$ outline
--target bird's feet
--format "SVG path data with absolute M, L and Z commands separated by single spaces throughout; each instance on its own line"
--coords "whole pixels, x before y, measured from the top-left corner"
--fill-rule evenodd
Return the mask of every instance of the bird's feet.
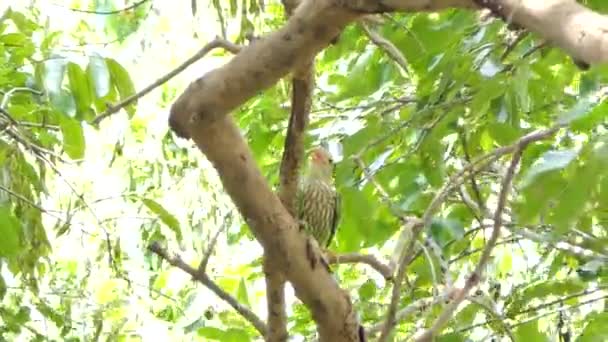
M 317 242 L 313 237 L 307 237 L 306 250 L 307 258 L 310 264 L 311 268 L 315 269 L 318 264 L 321 264 L 327 271 L 331 273 L 331 269 L 329 267 L 329 260 L 327 256 L 328 251 L 319 247 Z M 318 254 L 314 252 L 316 250 L 320 252 Z

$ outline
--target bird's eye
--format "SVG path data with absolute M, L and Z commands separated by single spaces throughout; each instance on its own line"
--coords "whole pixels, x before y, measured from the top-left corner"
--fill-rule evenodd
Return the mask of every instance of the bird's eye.
M 332 164 L 333 164 L 334 160 L 333 162 L 333 158 L 329 157 L 328 160 L 329 163 Z

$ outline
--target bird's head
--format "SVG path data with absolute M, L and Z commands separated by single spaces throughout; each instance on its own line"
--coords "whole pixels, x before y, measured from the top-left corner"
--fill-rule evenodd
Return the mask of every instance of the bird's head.
M 331 180 L 333 172 L 333 160 L 329 152 L 325 148 L 321 147 L 316 147 L 311 151 L 309 159 L 309 171 L 311 176 L 325 180 Z

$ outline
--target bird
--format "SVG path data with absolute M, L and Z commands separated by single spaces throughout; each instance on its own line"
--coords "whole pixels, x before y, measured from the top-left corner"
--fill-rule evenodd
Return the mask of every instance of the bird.
M 315 147 L 309 155 L 307 168 L 300 180 L 299 188 L 297 194 L 297 213 L 300 224 L 305 232 L 314 238 L 320 247 L 326 249 L 330 244 L 336 232 L 340 218 L 340 213 L 341 199 L 339 194 L 336 189 L 333 177 L 333 172 L 334 164 L 330 154 L 324 147 Z

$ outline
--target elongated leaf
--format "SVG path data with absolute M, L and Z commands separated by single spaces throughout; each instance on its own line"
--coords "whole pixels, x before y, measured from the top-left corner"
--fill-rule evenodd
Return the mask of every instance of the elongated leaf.
M 86 147 L 84 133 L 80 122 L 74 119 L 68 118 L 63 118 L 60 123 L 61 130 L 63 138 L 63 148 L 66 153 L 70 158 L 75 159 L 82 159 L 84 156 Z
M 251 306 L 248 295 L 247 286 L 244 278 L 241 278 L 238 289 L 237 296 L 238 301 L 243 304 L 249 307 Z
M 583 342 L 608 341 L 608 312 L 596 313 L 591 312 L 585 320 L 587 323 L 584 328 L 582 332 L 576 341 L 579 342 Z
M 181 228 L 179 222 L 179 221 L 160 204 L 152 199 L 142 199 L 143 204 L 154 213 L 158 215 L 162 222 L 166 225 L 176 234 L 176 238 L 181 242 L 182 236 Z
M 74 97 L 77 107 L 78 117 L 81 118 L 85 116 L 92 103 L 92 92 L 85 72 L 76 64 L 72 62 L 67 64 L 67 72 L 71 91 Z
M 550 171 L 563 169 L 567 166 L 577 157 L 578 153 L 576 150 L 561 150 L 557 151 L 549 151 L 545 153 L 533 164 L 524 177 L 522 183 L 524 187 L 528 186 L 535 178 L 544 173 Z
M 19 252 L 21 248 L 20 235 L 21 229 L 21 224 L 17 218 L 13 214 L 9 207 L 5 206 L 0 206 L 0 237 L 0 256 L 10 258 L 15 257 Z
M 118 91 L 121 100 L 123 100 L 131 95 L 135 94 L 135 88 L 132 80 L 129 74 L 125 68 L 115 60 L 110 58 L 106 58 L 105 60 L 109 69 L 111 77 L 112 83 Z M 134 103 L 126 107 L 125 109 L 131 118 L 136 112 L 135 105 L 137 102 L 136 100 Z
M 53 58 L 44 62 L 43 86 L 50 96 L 59 95 L 61 91 L 61 87 L 65 73 L 66 68 L 64 59 L 60 58 Z
M 110 90 L 110 72 L 106 63 L 106 60 L 100 56 L 96 55 L 92 55 L 89 60 L 89 63 L 87 67 L 87 73 L 91 84 L 96 94 L 99 98 L 106 96 Z
M 580 119 L 584 117 L 584 115 L 588 114 L 597 103 L 589 98 L 587 97 L 583 97 L 577 102 L 575 106 L 568 111 L 563 113 L 558 118 L 558 123 L 569 123 L 575 120 Z

